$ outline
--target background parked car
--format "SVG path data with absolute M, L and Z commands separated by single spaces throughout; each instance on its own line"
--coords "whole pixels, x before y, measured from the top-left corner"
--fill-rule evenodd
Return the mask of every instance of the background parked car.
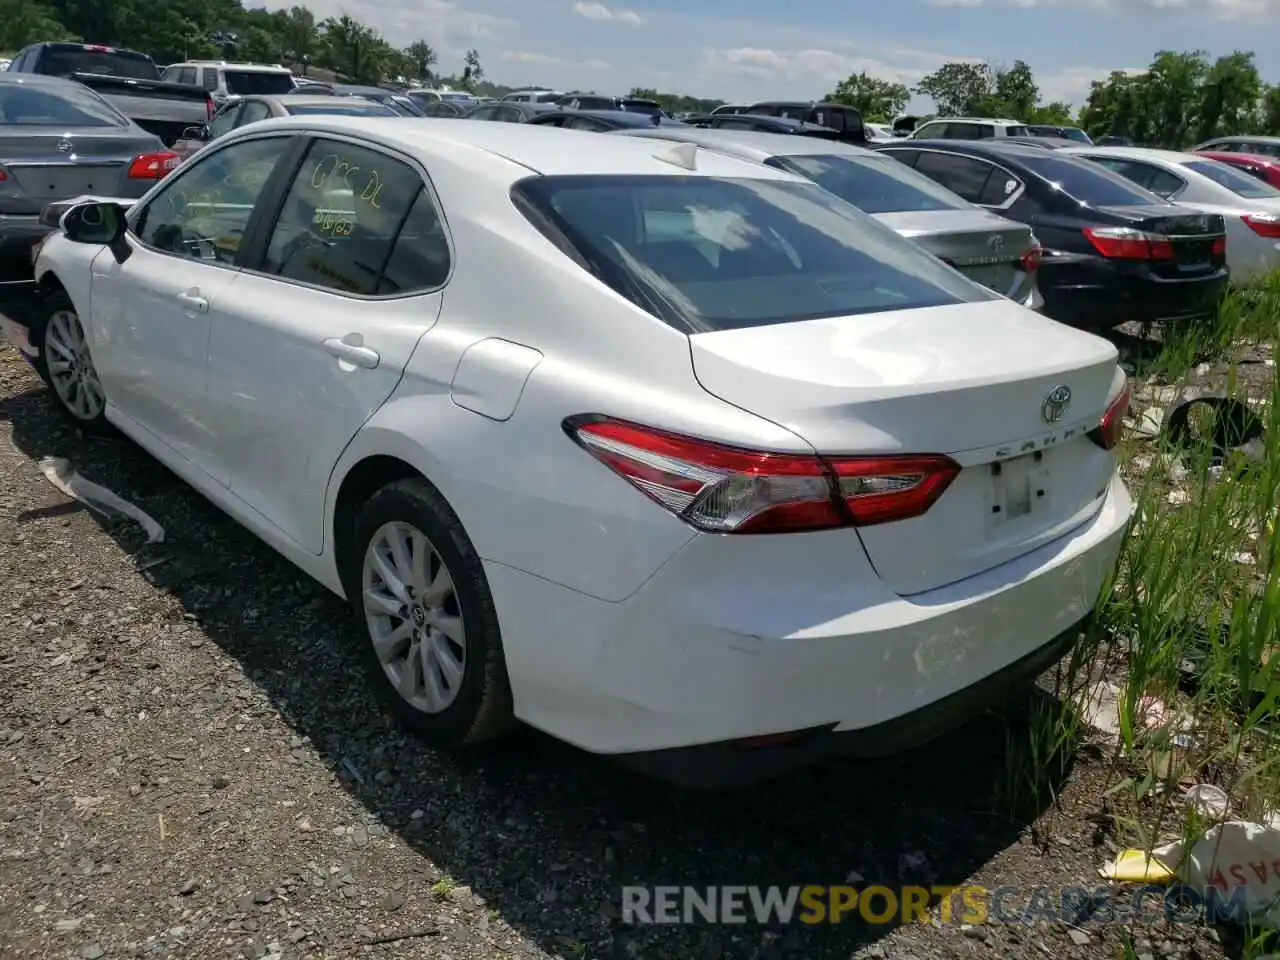
M 1024 137 L 1018 136 L 1002 138 L 1001 142 L 1016 143 L 1046 149 L 1058 149 L 1079 146 L 1078 141 L 1058 137 L 1048 136 L 1029 135 Z
M 1261 154 L 1251 154 L 1211 151 L 1197 151 L 1198 155 L 1204 156 L 1232 166 L 1276 187 L 1280 187 L 1280 158 Z
M 711 111 L 711 115 L 738 114 L 746 113 L 749 109 L 749 105 L 745 104 L 723 104 L 716 107 Z
M 1029 128 L 1018 121 L 1005 119 L 961 117 L 947 117 L 928 121 L 915 128 L 909 138 L 913 140 L 932 139 L 976 140 L 1012 137 L 1026 137 L 1031 135 Z
M 153 60 L 147 55 L 130 50 L 85 43 L 57 42 L 35 44 L 22 49 L 10 62 L 7 72 L 69 77 L 93 89 L 144 130 L 158 136 L 166 146 L 177 140 L 188 127 L 209 121 L 216 107 L 209 91 L 193 86 L 165 81 Z
M 564 95 L 561 91 L 543 90 L 524 90 L 511 92 L 500 98 L 506 102 L 518 102 L 548 104 L 553 104 Z
M 0 73 L 0 170 L 3 174 L 3 195 L 0 199 L 0 257 L 19 261 L 30 269 L 29 248 L 49 232 L 49 226 L 41 221 L 42 208 L 48 203 L 84 195 L 140 197 L 179 164 L 179 155 L 165 148 L 159 137 L 140 128 L 106 99 L 78 82 L 49 75 Z
M 1055 151 L 995 141 L 912 140 L 879 148 L 943 184 L 966 199 L 1030 226 L 1046 251 L 1037 278 L 1046 316 L 1089 329 L 1106 329 L 1124 322 L 1197 321 L 1214 317 L 1227 283 L 1225 224 L 1221 215 L 1187 211 L 1092 162 Z
M 1100 146 L 1136 146 L 1130 138 L 1116 135 L 1105 135 L 1095 139 L 1095 145 Z
M 1201 154 L 1138 148 L 1092 148 L 1072 148 L 1064 153 L 1088 159 L 1181 206 L 1224 216 L 1227 236 L 1227 261 L 1233 281 L 1247 281 L 1280 266 L 1280 191 L 1240 170 Z
M 590 94 L 565 94 L 554 101 L 556 106 L 563 110 L 583 110 L 596 112 L 621 110 L 618 97 Z
M 531 124 L 554 126 L 596 132 L 608 132 L 627 128 L 653 129 L 659 126 L 685 126 L 678 121 L 660 116 L 617 110 L 554 110 L 537 115 L 526 121 Z
M 336 95 L 343 96 L 357 97 L 383 104 L 403 116 L 421 117 L 425 115 L 419 105 L 409 95 L 381 87 L 344 84 L 333 84 L 333 90 Z
M 403 116 L 388 106 L 361 98 L 299 93 L 282 96 L 252 96 L 232 98 L 223 105 L 210 123 L 186 131 L 186 135 L 173 148 L 184 159 L 218 138 L 239 127 L 273 117 L 324 114 L 333 115 L 394 117 Z
M 1249 153 L 1280 157 L 1280 137 L 1242 135 L 1217 138 L 1194 147 L 1192 152 L 1216 152 Z
M 1093 141 L 1085 131 L 1079 127 L 1069 126 L 1034 124 L 1029 124 L 1028 129 L 1031 136 L 1053 138 L 1075 141 L 1081 144 L 1092 145 Z
M 697 144 L 701 147 L 792 172 L 814 182 L 914 242 L 980 284 L 1035 309 L 1043 304 L 1036 290 L 1035 272 L 1039 264 L 1039 245 L 1029 227 L 979 208 L 927 177 L 878 152 L 846 144 L 805 137 L 753 132 L 664 127 L 656 130 L 627 130 L 618 134 Z
M 481 104 L 465 115 L 467 119 L 486 121 L 513 122 L 526 122 L 540 115 L 559 111 L 554 104 L 530 101 L 500 101 L 493 103 Z
M 841 139 L 839 133 L 831 128 L 786 117 L 752 115 L 748 114 L 704 114 L 688 116 L 684 122 L 689 125 L 709 129 L 718 129 L 807 136 L 836 141 Z
M 259 94 L 264 95 L 278 95 L 290 93 L 296 89 L 295 78 L 290 70 L 282 66 L 251 63 L 230 63 L 223 61 L 190 61 L 168 66 L 164 72 L 164 80 L 200 88 L 209 92 L 218 104 L 232 96 Z
M 836 139 L 858 145 L 865 145 L 868 141 L 862 116 L 856 108 L 843 103 L 808 103 L 788 101 L 766 101 L 751 105 L 745 112 L 750 115 L 786 118 L 831 129 L 836 132 Z

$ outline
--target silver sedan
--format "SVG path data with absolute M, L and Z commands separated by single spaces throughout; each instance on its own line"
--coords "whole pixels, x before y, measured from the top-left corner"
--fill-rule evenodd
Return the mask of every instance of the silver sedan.
M 402 115 L 386 105 L 357 97 L 299 93 L 275 95 L 247 95 L 228 98 L 210 122 L 202 127 L 189 129 L 173 147 L 184 159 L 198 151 L 207 143 L 250 123 L 276 117 L 319 114 L 376 117 L 393 117 Z

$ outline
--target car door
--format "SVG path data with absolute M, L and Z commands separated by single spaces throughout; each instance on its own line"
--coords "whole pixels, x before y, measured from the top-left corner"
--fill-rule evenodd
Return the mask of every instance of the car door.
M 225 484 L 230 476 L 217 464 L 216 429 L 209 420 L 206 390 L 207 350 L 211 326 L 222 320 L 223 298 L 238 276 L 241 240 L 249 229 L 254 207 L 294 138 L 280 135 L 236 142 L 201 156 L 171 176 L 147 202 L 131 212 L 127 241 L 132 252 L 122 265 L 108 251 L 97 256 L 93 264 L 93 357 L 114 406 L 125 416 L 186 459 Z
M 245 269 L 229 293 L 229 307 L 211 330 L 209 356 L 210 403 L 219 431 L 219 461 L 229 464 L 231 492 L 307 551 L 320 554 L 323 543 L 323 503 L 332 468 L 358 429 L 389 398 L 421 336 L 436 322 L 452 258 L 443 219 L 428 179 L 412 160 L 380 146 L 353 137 L 316 137 L 278 205 L 254 237 Z

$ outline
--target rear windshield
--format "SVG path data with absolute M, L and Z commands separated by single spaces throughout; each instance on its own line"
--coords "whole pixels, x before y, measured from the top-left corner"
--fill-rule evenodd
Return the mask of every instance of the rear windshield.
M 154 63 L 144 55 L 127 51 L 85 49 L 77 46 L 63 47 L 45 47 L 37 61 L 37 72 L 48 75 L 65 76 L 75 73 L 86 73 L 135 79 L 159 80 L 159 72 Z
M 956 209 L 967 209 L 970 205 L 932 180 L 895 160 L 878 158 L 856 158 L 838 155 L 770 157 L 768 163 L 804 177 L 869 214 Z
M 1197 160 L 1182 164 L 1188 169 L 1206 176 L 1237 195 L 1249 199 L 1280 198 L 1280 191 L 1266 183 L 1225 163 L 1212 160 Z
M 388 97 L 382 102 L 387 106 L 405 116 L 421 117 L 425 115 L 417 103 L 411 97 L 400 95 L 393 95 Z
M 287 73 L 260 71 L 246 71 L 223 69 L 223 77 L 227 91 L 231 94 L 240 95 L 277 95 L 289 93 L 295 89 L 292 76 Z
M 1111 206 L 1124 207 L 1133 206 L 1164 205 L 1169 202 L 1138 187 L 1122 177 L 1088 161 L 1059 155 L 1052 151 L 1027 151 L 1018 158 L 1023 165 L 1050 182 L 1070 197 L 1089 206 Z
M 998 299 L 996 295 L 969 281 L 909 241 L 815 185 L 791 181 L 672 176 L 548 176 L 525 179 L 512 187 L 515 204 L 555 242 L 564 243 L 603 282 L 647 311 L 691 333 Z
M 28 83 L 0 85 L 0 124 L 7 126 L 36 127 L 126 127 L 129 122 L 106 101 L 79 84 L 60 85 L 55 89 L 38 89 Z
M 1086 132 L 1081 129 L 1073 127 L 1068 127 L 1063 129 L 1062 133 L 1065 138 L 1085 144 L 1092 145 L 1093 142 Z
M 539 93 L 535 98 L 535 102 L 540 103 L 555 103 L 561 96 L 560 94 L 553 92 Z
M 316 104 L 295 104 L 286 106 L 287 112 L 291 115 L 337 115 L 391 117 L 399 116 L 396 112 L 389 107 L 376 103 L 348 103 L 335 98 L 334 103 Z

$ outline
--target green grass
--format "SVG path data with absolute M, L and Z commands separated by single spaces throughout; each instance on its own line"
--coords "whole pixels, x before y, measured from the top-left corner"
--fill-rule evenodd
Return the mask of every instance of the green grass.
M 1046 802 L 1084 736 L 1085 698 L 1103 676 L 1118 686 L 1119 732 L 1106 747 L 1108 811 L 1122 845 L 1148 848 L 1172 839 L 1197 837 L 1205 829 L 1182 803 L 1180 783 L 1216 783 L 1232 798 L 1232 817 L 1258 820 L 1280 808 L 1280 727 L 1273 716 L 1280 688 L 1280 622 L 1280 538 L 1275 519 L 1280 498 L 1280 442 L 1271 444 L 1259 461 L 1237 456 L 1215 461 L 1207 422 L 1193 417 L 1190 445 L 1178 450 L 1166 441 L 1130 436 L 1122 445 L 1122 469 L 1138 509 L 1114 576 L 1102 590 L 1097 625 L 1059 674 L 1058 703 L 1033 709 L 1030 723 L 1010 723 L 1008 761 L 995 793 L 1008 809 Z M 1280 339 L 1280 275 L 1231 293 L 1217 326 L 1172 337 L 1135 374 L 1134 420 L 1161 397 L 1196 382 L 1246 401 L 1266 425 L 1268 436 L 1280 439 L 1280 393 L 1272 366 L 1239 362 L 1259 345 L 1274 347 Z M 1169 719 L 1157 726 L 1143 720 L 1143 704 L 1155 698 L 1168 706 Z

